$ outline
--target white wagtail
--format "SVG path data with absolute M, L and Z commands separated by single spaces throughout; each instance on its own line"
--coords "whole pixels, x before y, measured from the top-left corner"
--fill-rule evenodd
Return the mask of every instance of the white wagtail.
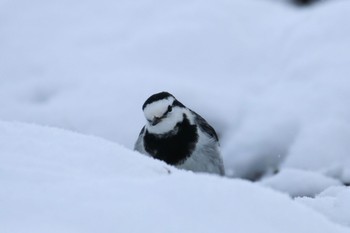
M 224 170 L 223 161 L 219 149 L 218 137 L 214 129 L 202 117 L 179 102 L 174 96 L 167 92 L 162 92 L 150 96 L 145 102 L 142 108 L 145 116 L 148 122 L 142 129 L 135 145 L 135 150 L 145 154 L 164 161 L 169 164 L 180 168 L 197 172 L 204 172 L 224 175 Z

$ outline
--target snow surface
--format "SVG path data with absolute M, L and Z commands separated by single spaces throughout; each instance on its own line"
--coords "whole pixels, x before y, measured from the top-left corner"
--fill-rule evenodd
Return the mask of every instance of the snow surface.
M 292 233 L 297 232 L 344 233 L 350 231 L 329 221 L 323 216 L 279 193 L 242 180 L 223 178 L 217 176 L 196 174 L 172 168 L 161 162 L 126 149 L 121 146 L 99 138 L 73 133 L 58 129 L 25 124 L 0 122 L 0 137 L 2 156 L 0 157 L 1 185 L 0 198 L 1 202 L 0 223 L 2 233 L 79 232 L 188 232 L 237 232 Z
M 320 193 L 330 187 L 335 186 L 341 186 L 342 184 L 340 181 L 315 172 L 293 169 L 285 169 L 275 175 L 264 179 L 261 182 L 261 183 L 276 190 L 289 194 L 293 197 L 304 196 L 314 197 L 315 195 Z
M 306 205 L 320 212 L 325 214 L 328 218 L 345 226 L 350 227 L 350 189 L 346 187 L 342 187 L 338 186 L 339 187 L 332 187 L 327 189 L 315 198 L 308 198 L 306 197 L 298 198 L 297 201 Z
M 156 161 L 141 157 L 130 151 L 145 121 L 141 107 L 146 98 L 158 91 L 169 91 L 186 105 L 206 118 L 218 130 L 227 174 L 231 177 L 258 180 L 263 177 L 270 187 L 293 196 L 316 195 L 315 199 L 289 200 L 290 205 L 302 204 L 325 215 L 332 221 L 349 226 L 345 210 L 331 205 L 339 202 L 343 206 L 349 206 L 348 191 L 331 200 L 319 195 L 341 183 L 350 183 L 350 65 L 350 2 L 345 0 L 325 1 L 310 8 L 301 9 L 267 0 L 168 1 L 82 0 L 61 1 L 21 0 L 14 1 L 0 0 L 0 120 L 15 121 L 55 127 L 91 136 L 85 137 L 53 129 L 41 136 L 42 128 L 15 123 L 2 123 L 0 155 L 3 182 L 20 196 L 16 199 L 0 199 L 2 205 L 8 203 L 6 219 L 9 229 L 16 225 L 18 232 L 24 231 L 17 219 L 33 212 L 33 230 L 40 218 L 48 217 L 46 226 L 42 225 L 43 232 L 52 224 L 58 232 L 74 232 L 92 218 L 93 212 L 86 211 L 91 203 L 101 215 L 94 226 L 112 229 L 113 208 L 115 191 L 119 187 L 107 184 L 96 184 L 102 191 L 96 190 L 87 182 L 87 178 L 104 180 L 125 178 L 126 183 L 143 176 L 150 183 L 171 189 L 170 178 L 178 185 L 201 189 L 200 185 L 217 183 L 226 193 L 229 180 L 203 176 L 194 176 L 187 181 L 187 175 Z M 233 210 L 232 219 L 236 218 L 243 205 L 232 194 L 230 199 L 224 197 L 225 204 Z M 230 180 L 243 183 L 232 190 L 245 193 L 247 189 L 267 190 L 262 185 Z M 95 203 L 81 201 L 78 195 L 82 190 L 102 198 Z M 142 201 L 130 194 L 129 213 Z M 9 208 L 11 201 L 21 200 L 24 210 Z M 15 142 L 20 135 L 23 141 L 19 148 L 11 148 Z M 261 221 L 261 228 L 278 226 L 267 220 L 265 227 Z M 162 197 L 159 209 L 169 207 Z M 51 207 L 57 212 L 57 218 L 48 214 Z M 34 206 L 41 203 L 41 209 L 34 213 Z M 111 194 L 105 201 L 102 197 L 105 191 Z M 170 170 L 174 176 L 162 180 Z M 52 183 L 52 187 L 41 186 L 42 182 Z M 84 231 L 93 231 L 92 222 Z M 74 177 L 83 182 L 79 186 L 76 180 L 69 181 Z M 138 192 L 145 192 L 142 188 L 132 187 Z M 158 198 L 162 192 L 160 186 L 156 193 Z M 326 228 L 316 223 L 320 232 Z M 127 190 L 120 195 L 129 196 Z M 131 166 L 120 166 L 122 162 Z M 28 158 L 22 154 L 28 151 Z M 74 203 L 79 207 L 75 212 Z

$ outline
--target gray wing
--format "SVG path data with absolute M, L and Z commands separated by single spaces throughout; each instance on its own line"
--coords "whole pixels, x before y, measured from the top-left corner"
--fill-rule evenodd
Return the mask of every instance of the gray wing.
M 191 110 L 192 112 L 195 116 L 195 120 L 198 126 L 199 126 L 201 130 L 212 138 L 213 138 L 218 142 L 219 140 L 216 132 L 212 126 L 207 123 L 207 121 L 198 114 L 195 112 Z
M 225 175 L 225 171 L 224 166 L 219 147 L 219 142 L 217 134 L 213 127 L 203 118 L 198 114 L 192 111 L 195 117 L 195 121 L 199 128 L 203 132 L 213 139 L 212 141 L 204 145 L 199 149 L 194 152 L 196 153 L 192 155 L 192 159 L 195 160 L 195 165 L 189 165 L 192 166 L 197 166 L 198 170 L 211 173 L 215 173 L 221 175 Z M 199 161 L 205 162 L 201 164 Z M 199 155 L 200 158 L 196 159 Z M 191 163 L 191 161 L 188 162 Z
M 141 131 L 135 144 L 134 149 L 135 150 L 143 154 L 147 154 L 146 150 L 145 152 L 143 141 L 143 137 L 145 133 L 145 127 L 143 127 Z

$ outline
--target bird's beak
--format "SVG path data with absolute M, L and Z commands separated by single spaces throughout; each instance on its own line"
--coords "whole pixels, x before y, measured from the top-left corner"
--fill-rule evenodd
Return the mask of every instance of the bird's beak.
M 158 124 L 161 120 L 163 118 L 155 117 L 154 117 L 151 123 L 152 126 L 154 126 Z

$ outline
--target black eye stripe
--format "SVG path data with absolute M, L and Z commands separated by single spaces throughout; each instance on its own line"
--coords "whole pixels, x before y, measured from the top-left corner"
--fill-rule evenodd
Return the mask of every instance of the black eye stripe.
M 161 118 L 162 118 L 166 117 L 168 113 L 172 111 L 172 106 L 168 106 L 168 108 L 166 112 L 165 112 Z
M 154 117 L 157 118 L 160 120 L 163 119 L 167 116 L 168 113 L 172 111 L 172 106 L 169 105 L 167 111 L 160 117 Z M 153 121 L 148 119 L 146 120 L 151 123 Z
M 168 108 L 165 114 L 167 114 L 172 111 L 172 106 L 168 106 Z

